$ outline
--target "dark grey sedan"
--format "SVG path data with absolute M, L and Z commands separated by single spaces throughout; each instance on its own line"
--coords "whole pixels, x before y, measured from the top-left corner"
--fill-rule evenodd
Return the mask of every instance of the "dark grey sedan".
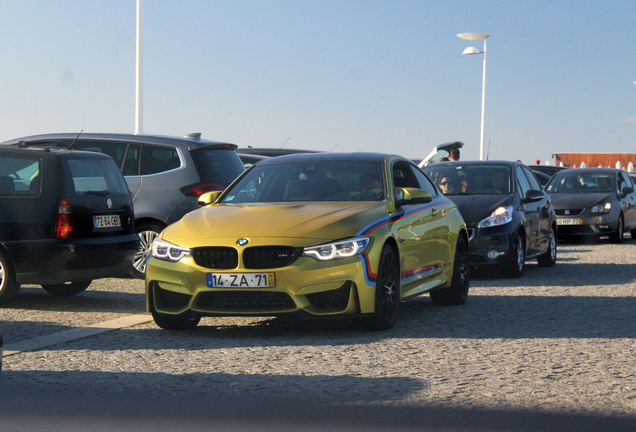
M 556 214 L 559 227 L 558 234 L 560 238 L 580 236 L 598 237 L 609 236 L 610 240 L 615 243 L 622 242 L 625 229 L 631 231 L 632 237 L 636 237 L 636 196 L 633 183 L 629 176 L 623 170 L 608 168 L 577 168 L 562 171 L 554 175 L 545 189 L 551 195 Z

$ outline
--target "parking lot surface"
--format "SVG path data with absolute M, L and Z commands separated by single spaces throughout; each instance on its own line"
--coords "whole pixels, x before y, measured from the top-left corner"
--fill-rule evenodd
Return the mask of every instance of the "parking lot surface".
M 559 244 L 557 266 L 543 269 L 530 262 L 522 279 L 505 279 L 499 273 L 474 272 L 467 304 L 456 307 L 435 307 L 427 294 L 402 304 L 397 325 L 387 332 L 365 332 L 355 320 L 302 321 L 278 318 L 204 318 L 198 328 L 183 333 L 160 330 L 148 316 L 144 323 L 81 337 L 65 342 L 53 343 L 60 334 L 144 313 L 143 281 L 125 278 L 97 280 L 83 294 L 69 298 L 55 298 L 36 286 L 23 286 L 17 300 L 0 309 L 0 325 L 4 332 L 5 355 L 0 390 L 3 395 L 37 394 L 138 395 L 266 399 L 283 397 L 314 403 L 417 407 L 468 408 L 636 417 L 636 242 L 627 237 L 621 246 L 604 242 Z M 9 353 L 36 337 L 54 344 L 30 351 Z

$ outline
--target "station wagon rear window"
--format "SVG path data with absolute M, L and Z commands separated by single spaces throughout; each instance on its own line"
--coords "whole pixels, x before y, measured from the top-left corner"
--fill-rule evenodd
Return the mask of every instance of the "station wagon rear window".
M 129 194 L 128 189 L 117 167 L 111 159 L 98 159 L 78 158 L 65 161 L 68 166 L 73 178 L 73 183 L 76 193 L 80 194 L 99 195 L 106 196 L 112 194 Z

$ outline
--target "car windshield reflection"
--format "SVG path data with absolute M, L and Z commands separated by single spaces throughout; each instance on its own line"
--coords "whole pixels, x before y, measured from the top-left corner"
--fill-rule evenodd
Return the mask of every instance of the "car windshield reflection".
M 444 195 L 507 195 L 511 194 L 511 168 L 505 165 L 487 164 L 475 164 L 467 165 L 454 164 L 450 165 L 430 165 L 425 168 L 424 171 L 436 185 Z
M 546 187 L 546 191 L 551 194 L 556 193 L 597 193 L 610 192 L 614 191 L 616 182 L 614 176 L 609 173 L 596 173 L 588 174 L 572 173 L 574 174 L 560 175 L 555 176 Z
M 256 165 L 235 185 L 226 193 L 222 201 L 227 204 L 240 203 L 319 201 L 380 201 L 386 199 L 385 181 L 380 164 L 374 163 L 339 161 L 320 162 L 310 161 Z

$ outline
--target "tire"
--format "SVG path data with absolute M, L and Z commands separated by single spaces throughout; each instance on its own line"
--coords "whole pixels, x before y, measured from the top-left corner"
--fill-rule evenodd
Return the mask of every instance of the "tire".
M 617 227 L 616 231 L 610 234 L 610 242 L 617 244 L 623 243 L 624 227 L 623 215 L 619 213 L 619 217 L 617 223 Z
M 147 252 L 152 242 L 160 233 L 165 228 L 158 224 L 147 223 L 141 224 L 135 229 L 138 235 L 140 240 L 138 251 L 133 258 L 131 271 L 131 275 L 136 278 L 141 279 L 145 279 L 146 258 Z
M 20 284 L 17 283 L 13 264 L 6 253 L 0 250 L 0 305 L 8 303 L 16 297 L 20 288 Z
M 450 287 L 430 292 L 432 302 L 437 305 L 461 305 L 465 303 L 468 297 L 470 278 L 469 255 L 469 250 L 468 245 L 464 237 L 460 235 L 457 240 L 452 279 Z
M 548 240 L 548 250 L 537 258 L 538 265 L 542 267 L 552 267 L 555 265 L 557 256 L 557 241 L 554 228 L 555 227 L 551 227 L 550 232 L 550 236 Z
M 42 285 L 42 288 L 50 294 L 55 296 L 64 297 L 69 297 L 80 293 L 84 291 L 89 287 L 93 280 L 88 280 L 86 281 L 75 281 L 57 284 L 47 285 Z
M 392 328 L 396 321 L 399 309 L 400 295 L 400 270 L 398 257 L 394 248 L 387 244 L 382 249 L 380 258 L 376 283 L 375 300 L 375 310 L 373 314 L 367 321 L 369 327 L 373 330 L 387 330 Z
M 523 233 L 520 231 L 515 235 L 515 239 L 511 248 L 510 257 L 502 269 L 504 275 L 509 278 L 519 278 L 523 276 L 525 265 L 525 241 Z
M 196 315 L 187 314 L 175 315 L 162 314 L 152 310 L 152 315 L 155 322 L 160 328 L 167 330 L 189 330 L 195 328 L 199 324 L 201 317 Z

